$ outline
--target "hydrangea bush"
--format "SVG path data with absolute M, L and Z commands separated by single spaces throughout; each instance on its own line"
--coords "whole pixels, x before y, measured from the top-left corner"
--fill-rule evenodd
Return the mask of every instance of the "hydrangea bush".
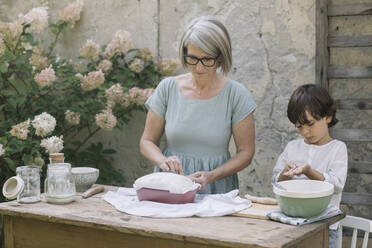
M 152 94 L 157 83 L 161 78 L 172 74 L 177 70 L 178 62 L 174 59 L 161 59 L 155 64 L 152 51 L 148 48 L 134 48 L 130 32 L 119 30 L 113 34 L 112 40 L 106 45 L 100 45 L 91 39 L 87 40 L 80 50 L 79 62 L 62 58 L 55 54 L 54 49 L 59 39 L 63 35 L 79 21 L 84 2 L 78 1 L 69 5 L 58 12 L 59 16 L 55 23 L 48 24 L 48 7 L 34 8 L 25 15 L 21 15 L 14 22 L 0 22 L 0 168 L 1 182 L 14 174 L 17 166 L 34 164 L 41 166 L 48 163 L 49 153 L 64 152 L 67 160 L 76 166 L 91 166 L 100 168 L 100 183 L 120 183 L 124 179 L 111 166 L 110 156 L 115 150 L 105 147 L 100 143 L 87 145 L 90 138 L 102 129 L 108 131 L 116 128 L 123 130 L 133 111 L 143 109 L 144 102 Z M 55 38 L 47 45 L 45 41 L 38 39 L 38 34 L 42 32 L 49 27 Z

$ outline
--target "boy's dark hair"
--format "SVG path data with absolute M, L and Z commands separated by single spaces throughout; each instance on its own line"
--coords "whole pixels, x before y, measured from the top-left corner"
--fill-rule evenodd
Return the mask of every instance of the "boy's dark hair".
M 337 107 L 335 102 L 330 95 L 327 90 L 320 86 L 313 84 L 307 84 L 299 87 L 294 91 L 289 101 L 287 109 L 287 115 L 290 121 L 294 124 L 301 124 L 299 125 L 309 124 L 309 121 L 306 117 L 306 110 L 317 120 L 327 117 L 331 116 L 332 118 L 331 122 L 328 124 L 328 128 L 334 126 L 338 121 L 336 118 L 336 111 Z

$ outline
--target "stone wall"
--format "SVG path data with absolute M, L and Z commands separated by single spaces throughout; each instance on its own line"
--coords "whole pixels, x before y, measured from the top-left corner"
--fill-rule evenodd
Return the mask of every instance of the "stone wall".
M 275 161 L 287 142 L 298 135 L 295 129 L 286 116 L 286 104 L 291 93 L 297 86 L 307 83 L 314 83 L 315 73 L 315 0 L 207 0 L 200 1 L 194 0 L 105 0 L 86 0 L 81 20 L 74 29 L 66 33 L 57 47 L 57 51 L 62 57 L 76 58 L 80 48 L 87 39 L 92 39 L 101 44 L 109 42 L 113 33 L 120 28 L 131 32 L 136 47 L 149 46 L 160 57 L 176 57 L 178 44 L 184 27 L 195 17 L 203 15 L 214 15 L 226 24 L 231 36 L 233 47 L 233 69 L 229 76 L 245 85 L 251 92 L 259 107 L 255 110 L 256 128 L 256 153 L 252 164 L 246 169 L 239 173 L 241 192 L 262 195 L 273 195 L 270 182 Z M 153 166 L 140 156 L 138 144 L 144 125 L 145 113 L 137 113 L 123 132 L 116 131 L 110 132 L 101 131 L 94 139 L 112 147 L 119 152 L 114 157 L 114 165 L 122 171 L 126 179 L 126 185 L 130 186 L 136 178 L 152 171 Z M 5 21 L 13 19 L 21 12 L 25 13 L 33 7 L 37 7 L 47 2 L 40 0 L 0 0 L 0 20 Z M 48 3 L 51 19 L 55 20 L 58 10 L 72 1 L 66 0 L 50 0 Z M 233 142 L 230 149 L 234 150 Z M 49 37 L 50 33 L 43 36 Z M 177 73 L 184 72 L 180 69 Z

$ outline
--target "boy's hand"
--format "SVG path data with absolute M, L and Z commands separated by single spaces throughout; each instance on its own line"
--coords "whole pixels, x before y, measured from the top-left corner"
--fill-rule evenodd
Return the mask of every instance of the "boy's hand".
M 287 163 L 281 174 L 287 177 L 292 178 L 294 176 L 293 171 L 293 170 L 297 168 L 298 166 L 294 164 L 294 163 L 290 161 L 291 162 Z
M 306 165 L 301 166 L 295 165 L 288 165 L 293 167 L 287 171 L 282 174 L 289 177 L 293 177 L 294 175 L 298 175 L 297 176 L 302 174 L 306 174 L 310 167 L 310 166 L 306 164 Z

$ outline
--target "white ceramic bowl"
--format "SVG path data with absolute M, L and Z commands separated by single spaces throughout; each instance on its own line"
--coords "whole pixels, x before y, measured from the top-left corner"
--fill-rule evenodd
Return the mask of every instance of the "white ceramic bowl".
M 275 186 L 274 186 L 273 190 L 277 197 L 280 208 L 282 212 L 289 216 L 305 218 L 311 218 L 315 217 L 319 215 L 326 209 L 330 202 L 332 195 L 334 191 L 334 186 L 327 182 L 315 180 L 290 180 L 286 181 L 282 181 L 277 183 L 282 186 L 287 190 L 283 190 Z
M 91 167 L 74 167 L 71 169 L 75 182 L 76 191 L 79 192 L 83 192 L 90 188 L 97 180 L 99 176 L 99 169 Z

